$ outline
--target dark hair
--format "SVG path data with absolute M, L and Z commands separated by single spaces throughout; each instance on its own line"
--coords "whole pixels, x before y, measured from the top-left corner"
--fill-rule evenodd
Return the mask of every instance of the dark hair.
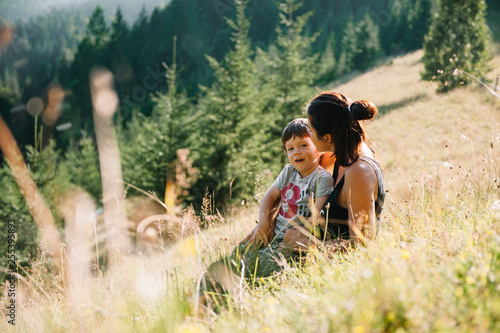
M 366 140 L 365 130 L 360 121 L 372 119 L 378 112 L 377 107 L 371 102 L 366 100 L 352 101 L 343 94 L 335 92 L 322 92 L 310 101 L 307 107 L 307 115 L 312 127 L 315 129 L 319 137 L 330 134 L 335 148 L 336 161 L 343 166 L 347 166 L 354 162 L 357 156 L 360 144 Z
M 295 136 L 301 138 L 310 137 L 308 125 L 308 120 L 305 118 L 297 118 L 289 123 L 284 129 L 282 133 L 282 144 L 285 149 L 286 142 Z

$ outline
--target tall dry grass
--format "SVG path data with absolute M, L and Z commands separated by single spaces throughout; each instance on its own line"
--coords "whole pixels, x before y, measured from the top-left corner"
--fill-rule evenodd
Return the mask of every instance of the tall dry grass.
M 367 127 L 385 167 L 388 193 L 382 220 L 382 228 L 375 242 L 346 254 L 311 253 L 301 267 L 289 267 L 278 277 L 250 281 L 241 297 L 217 297 L 218 306 L 208 306 L 199 300 L 196 287 L 203 272 L 210 263 L 229 253 L 237 242 L 254 226 L 257 215 L 257 208 L 245 205 L 226 218 L 227 223 L 214 226 L 157 252 L 132 256 L 104 274 L 95 275 L 88 279 L 89 292 L 69 302 L 58 280 L 45 278 L 43 259 L 35 263 L 27 279 L 18 285 L 18 321 L 15 328 L 8 326 L 4 317 L 0 329 L 36 332 L 96 331 L 101 332 L 273 332 L 295 331 L 306 332 L 355 332 L 500 331 L 500 101 L 478 88 L 468 87 L 443 95 L 436 94 L 434 84 L 419 81 L 421 51 L 397 59 L 336 88 L 354 98 L 372 99 L 385 112 Z

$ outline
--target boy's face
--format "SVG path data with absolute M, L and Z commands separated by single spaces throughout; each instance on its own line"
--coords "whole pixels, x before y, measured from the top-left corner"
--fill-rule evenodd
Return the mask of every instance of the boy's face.
M 320 154 L 313 143 L 310 137 L 306 137 L 302 138 L 294 136 L 286 142 L 285 145 L 285 149 L 287 153 L 289 161 L 295 169 L 299 172 L 302 177 L 306 177 L 318 166 L 319 162 L 319 158 Z

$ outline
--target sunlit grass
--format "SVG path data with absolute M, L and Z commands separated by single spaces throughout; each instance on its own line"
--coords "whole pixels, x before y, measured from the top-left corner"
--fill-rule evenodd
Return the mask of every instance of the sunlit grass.
M 388 191 L 379 236 L 366 248 L 359 248 L 347 254 L 310 253 L 300 268 L 290 267 L 277 277 L 252 281 L 240 298 L 228 296 L 217 300 L 220 306 L 200 301 L 195 288 L 207 266 L 229 252 L 255 225 L 258 207 L 250 205 L 231 210 L 232 216 L 224 216 L 226 222 L 185 238 L 163 250 L 131 256 L 107 272 L 99 272 L 88 282 L 89 288 L 87 292 L 68 297 L 57 278 L 47 274 L 43 259 L 36 261 L 26 281 L 17 285 L 18 302 L 16 327 L 9 326 L 3 316 L 0 330 L 44 332 L 121 332 L 125 331 L 144 332 L 324 332 L 331 331 L 352 332 L 499 331 L 500 324 L 500 101 L 474 87 L 463 88 L 444 95 L 436 95 L 434 85 L 419 80 L 421 52 L 415 52 L 359 77 L 338 88 L 352 97 L 372 99 L 378 105 L 389 105 L 384 114 L 370 124 L 368 129 L 384 164 Z

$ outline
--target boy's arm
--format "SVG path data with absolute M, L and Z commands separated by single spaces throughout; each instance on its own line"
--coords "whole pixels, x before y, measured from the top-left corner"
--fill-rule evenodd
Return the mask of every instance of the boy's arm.
M 280 190 L 274 186 L 271 186 L 266 193 L 263 198 L 259 210 L 259 219 L 258 224 L 254 230 L 244 239 L 243 239 L 242 243 L 246 243 L 249 245 L 256 243 L 259 245 L 262 243 L 267 244 L 270 236 L 274 230 L 274 215 L 276 203 L 280 197 Z
M 266 193 L 263 198 L 260 206 L 259 213 L 259 224 L 264 223 L 268 223 L 271 218 L 275 205 L 281 194 L 279 189 L 274 186 L 271 186 Z

